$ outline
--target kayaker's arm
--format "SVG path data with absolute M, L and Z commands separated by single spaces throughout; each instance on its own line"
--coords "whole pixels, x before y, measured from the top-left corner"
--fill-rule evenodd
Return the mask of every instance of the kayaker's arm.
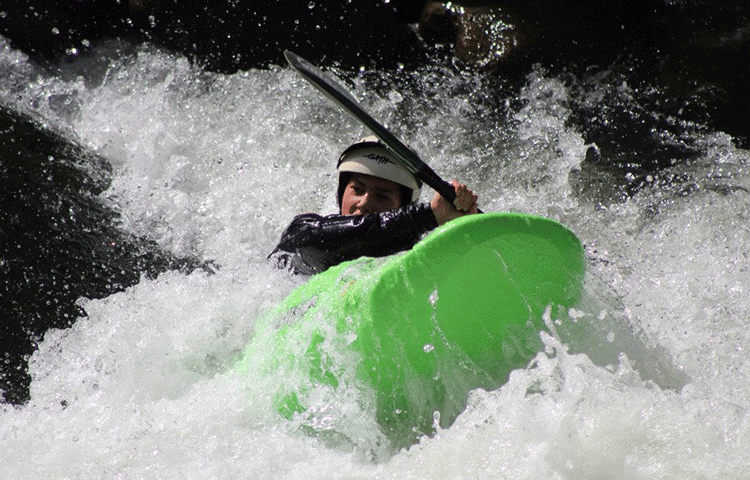
M 269 257 L 275 260 L 277 266 L 302 274 L 312 274 L 321 272 L 334 265 L 363 256 L 380 257 L 407 250 L 419 241 L 421 235 L 435 228 L 438 224 L 429 205 L 409 205 L 382 213 L 375 213 L 358 216 L 304 214 L 296 217 L 282 235 L 281 241 Z

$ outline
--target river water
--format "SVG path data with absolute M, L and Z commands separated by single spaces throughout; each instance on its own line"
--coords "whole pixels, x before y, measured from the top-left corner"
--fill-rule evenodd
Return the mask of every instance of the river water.
M 541 70 L 530 72 L 527 84 L 504 116 L 488 110 L 481 100 L 495 93 L 479 78 L 436 70 L 401 74 L 422 88 L 420 97 L 398 88 L 389 75 L 369 72 L 380 80 L 382 94 L 374 96 L 361 76 L 348 85 L 368 109 L 402 136 L 445 178 L 459 178 L 477 190 L 484 211 L 520 211 L 554 218 L 573 230 L 587 247 L 589 303 L 573 313 L 579 322 L 595 322 L 601 330 L 597 345 L 571 347 L 545 334 L 546 348 L 528 368 L 514 371 L 502 389 L 472 392 L 466 410 L 453 423 L 405 450 L 390 450 L 366 405 L 345 395 L 318 407 L 349 436 L 346 442 L 309 434 L 297 421 L 281 419 L 273 408 L 270 392 L 285 379 L 232 369 L 253 334 L 256 320 L 291 291 L 297 281 L 271 268 L 265 259 L 288 221 L 300 211 L 334 212 L 334 162 L 343 147 L 367 134 L 285 66 L 225 75 L 202 72 L 184 59 L 148 48 L 120 50 L 116 44 L 103 48 L 92 58 L 63 66 L 63 73 L 46 74 L 1 41 L 2 103 L 37 117 L 68 138 L 98 152 L 113 165 L 112 185 L 101 197 L 122 213 L 121 229 L 155 239 L 164 250 L 215 261 L 216 274 L 167 272 L 106 298 L 79 300 L 88 315 L 68 329 L 49 331 L 30 361 L 31 401 L 22 407 L 0 406 L 0 467 L 4 478 L 102 478 L 409 479 L 413 478 L 644 479 L 750 478 L 750 331 L 749 222 L 750 152 L 734 148 L 728 136 L 684 127 L 675 141 L 687 142 L 700 153 L 695 159 L 655 172 L 630 196 L 615 195 L 608 176 L 582 167 L 590 146 L 570 123 L 572 85 Z M 613 96 L 629 98 L 635 95 L 626 82 L 600 81 L 582 99 L 594 110 Z M 660 373 L 647 373 L 660 360 L 670 366 Z M 638 342 L 620 339 L 638 331 Z

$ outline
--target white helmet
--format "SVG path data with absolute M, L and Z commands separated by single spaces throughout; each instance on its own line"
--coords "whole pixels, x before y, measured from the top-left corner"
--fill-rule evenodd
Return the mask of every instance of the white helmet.
M 421 190 L 422 183 L 397 160 L 395 155 L 389 150 L 374 136 L 368 136 L 347 148 L 341 155 L 338 161 L 337 169 L 339 177 L 338 201 L 340 205 L 344 189 L 346 185 L 342 185 L 342 173 L 347 172 L 365 174 L 392 181 L 410 190 L 411 194 L 408 203 L 414 203 L 418 200 Z

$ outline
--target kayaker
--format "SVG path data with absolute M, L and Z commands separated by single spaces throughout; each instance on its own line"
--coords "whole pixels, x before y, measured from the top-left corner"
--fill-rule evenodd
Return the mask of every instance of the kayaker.
M 340 210 L 339 214 L 323 216 L 312 213 L 297 215 L 282 234 L 281 240 L 268 258 L 273 260 L 278 268 L 287 269 L 297 274 L 309 275 L 321 272 L 337 264 L 363 256 L 380 257 L 410 249 L 417 243 L 423 234 L 453 219 L 478 212 L 477 195 L 460 182 L 452 181 L 457 197 L 452 204 L 436 193 L 429 204 L 418 203 L 422 183 L 400 164 L 392 153 L 373 136 L 351 145 L 343 152 L 338 161 L 339 183 L 337 191 L 337 199 Z

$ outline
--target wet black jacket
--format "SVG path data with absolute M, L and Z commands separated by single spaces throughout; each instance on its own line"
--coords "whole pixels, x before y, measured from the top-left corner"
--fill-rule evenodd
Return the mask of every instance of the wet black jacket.
M 278 268 L 288 269 L 294 273 L 309 275 L 321 272 L 337 264 L 363 256 L 378 257 L 385 256 L 409 249 L 417 243 L 423 234 L 434 229 L 438 224 L 428 204 L 410 205 L 382 213 L 358 216 L 303 214 L 296 217 L 282 234 L 281 241 L 268 257 L 276 262 Z

